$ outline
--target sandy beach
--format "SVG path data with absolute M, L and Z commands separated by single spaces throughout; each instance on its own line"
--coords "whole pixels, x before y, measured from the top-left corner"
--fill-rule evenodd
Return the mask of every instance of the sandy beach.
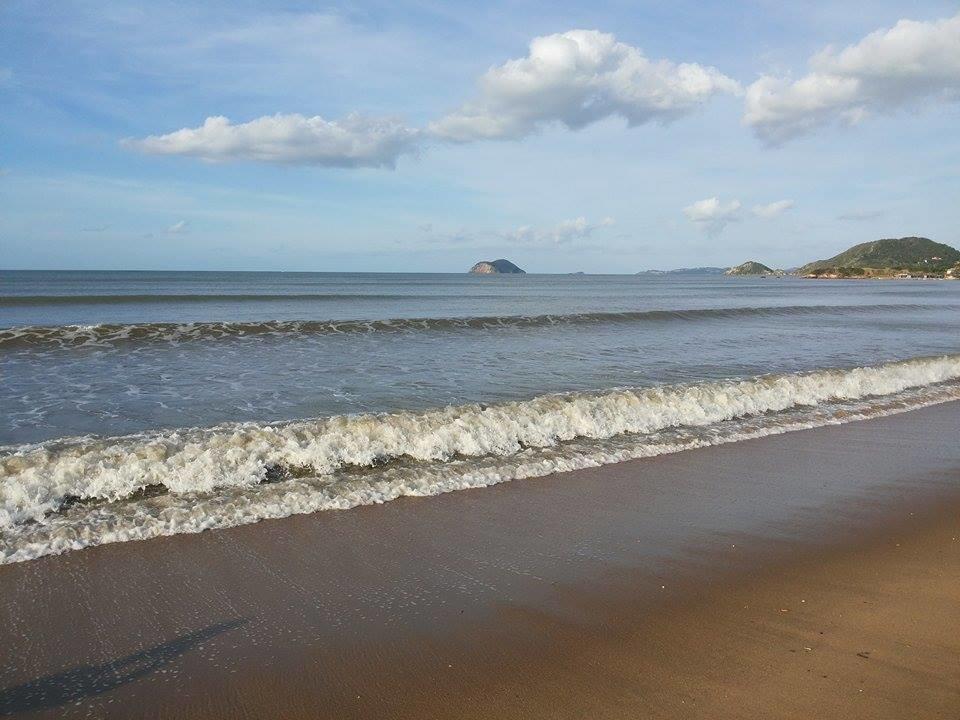
M 0 567 L 0 715 L 16 717 L 197 718 L 494 718 L 955 718 L 960 709 L 960 507 L 959 402 L 884 418 L 799 432 L 476 490 L 267 522 L 226 530 L 106 546 Z

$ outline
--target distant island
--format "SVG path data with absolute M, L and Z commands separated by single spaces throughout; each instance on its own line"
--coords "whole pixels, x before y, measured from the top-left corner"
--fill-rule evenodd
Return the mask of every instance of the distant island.
M 775 270 L 761 263 L 754 261 L 747 261 L 737 266 L 729 268 L 724 274 L 734 276 L 782 276 L 786 274 L 783 270 Z
M 636 273 L 638 275 L 721 275 L 725 273 L 727 269 L 720 267 L 695 267 L 691 268 L 681 268 L 669 270 L 647 270 Z
M 884 239 L 858 244 L 831 258 L 810 263 L 799 268 L 795 274 L 809 278 L 843 278 L 936 277 L 956 278 L 960 272 L 960 252 L 951 246 L 921 237 L 905 237 Z
M 773 269 L 759 262 L 752 260 L 726 270 L 724 274 L 732 276 L 781 276 L 789 274 L 806 278 L 829 279 L 870 278 L 935 278 L 960 279 L 960 251 L 946 244 L 935 242 L 927 238 L 911 236 L 899 238 L 889 238 L 858 244 L 831 258 L 815 261 L 787 271 Z
M 469 273 L 474 274 L 525 274 L 525 271 L 513 263 L 505 259 L 499 259 L 492 261 L 481 261 L 477 263 L 470 269 Z
M 960 279 L 960 250 L 927 238 L 910 236 L 884 239 L 858 244 L 833 257 L 786 270 L 776 269 L 755 260 L 749 260 L 739 265 L 727 268 L 712 266 L 689 267 L 666 270 L 651 269 L 637 272 L 637 276 L 717 276 L 780 277 L 791 275 L 807 278 L 828 279 L 869 278 L 937 278 Z M 525 274 L 524 270 L 508 260 L 479 261 L 468 271 L 472 274 Z M 583 270 L 566 274 L 573 276 L 584 275 Z

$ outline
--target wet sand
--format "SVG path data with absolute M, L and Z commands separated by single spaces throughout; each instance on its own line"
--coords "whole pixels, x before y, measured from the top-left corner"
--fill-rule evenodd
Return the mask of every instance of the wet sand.
M 215 532 L 112 545 L 0 568 L 0 713 L 18 717 L 645 718 L 958 718 L 960 710 L 960 402 L 891 417 L 813 430 L 436 497 L 299 517 Z

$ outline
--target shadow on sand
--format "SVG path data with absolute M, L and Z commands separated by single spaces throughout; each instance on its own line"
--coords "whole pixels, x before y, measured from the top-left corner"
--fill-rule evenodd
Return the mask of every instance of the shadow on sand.
M 236 628 L 246 623 L 246 619 L 238 619 L 227 622 L 215 624 L 126 656 L 95 665 L 84 665 L 62 672 L 48 675 L 14 686 L 0 690 L 0 717 L 18 713 L 55 708 L 105 693 L 159 670 L 204 642 L 220 634 Z

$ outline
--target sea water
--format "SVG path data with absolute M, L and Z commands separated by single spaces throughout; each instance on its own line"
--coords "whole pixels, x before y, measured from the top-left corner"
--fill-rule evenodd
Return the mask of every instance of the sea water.
M 42 272 L 2 271 L 0 280 L 0 563 L 94 545 L 254 522 L 260 519 L 382 502 L 404 495 L 427 495 L 885 414 L 960 398 L 960 281 L 831 281 L 703 276 L 616 276 L 279 273 Z

